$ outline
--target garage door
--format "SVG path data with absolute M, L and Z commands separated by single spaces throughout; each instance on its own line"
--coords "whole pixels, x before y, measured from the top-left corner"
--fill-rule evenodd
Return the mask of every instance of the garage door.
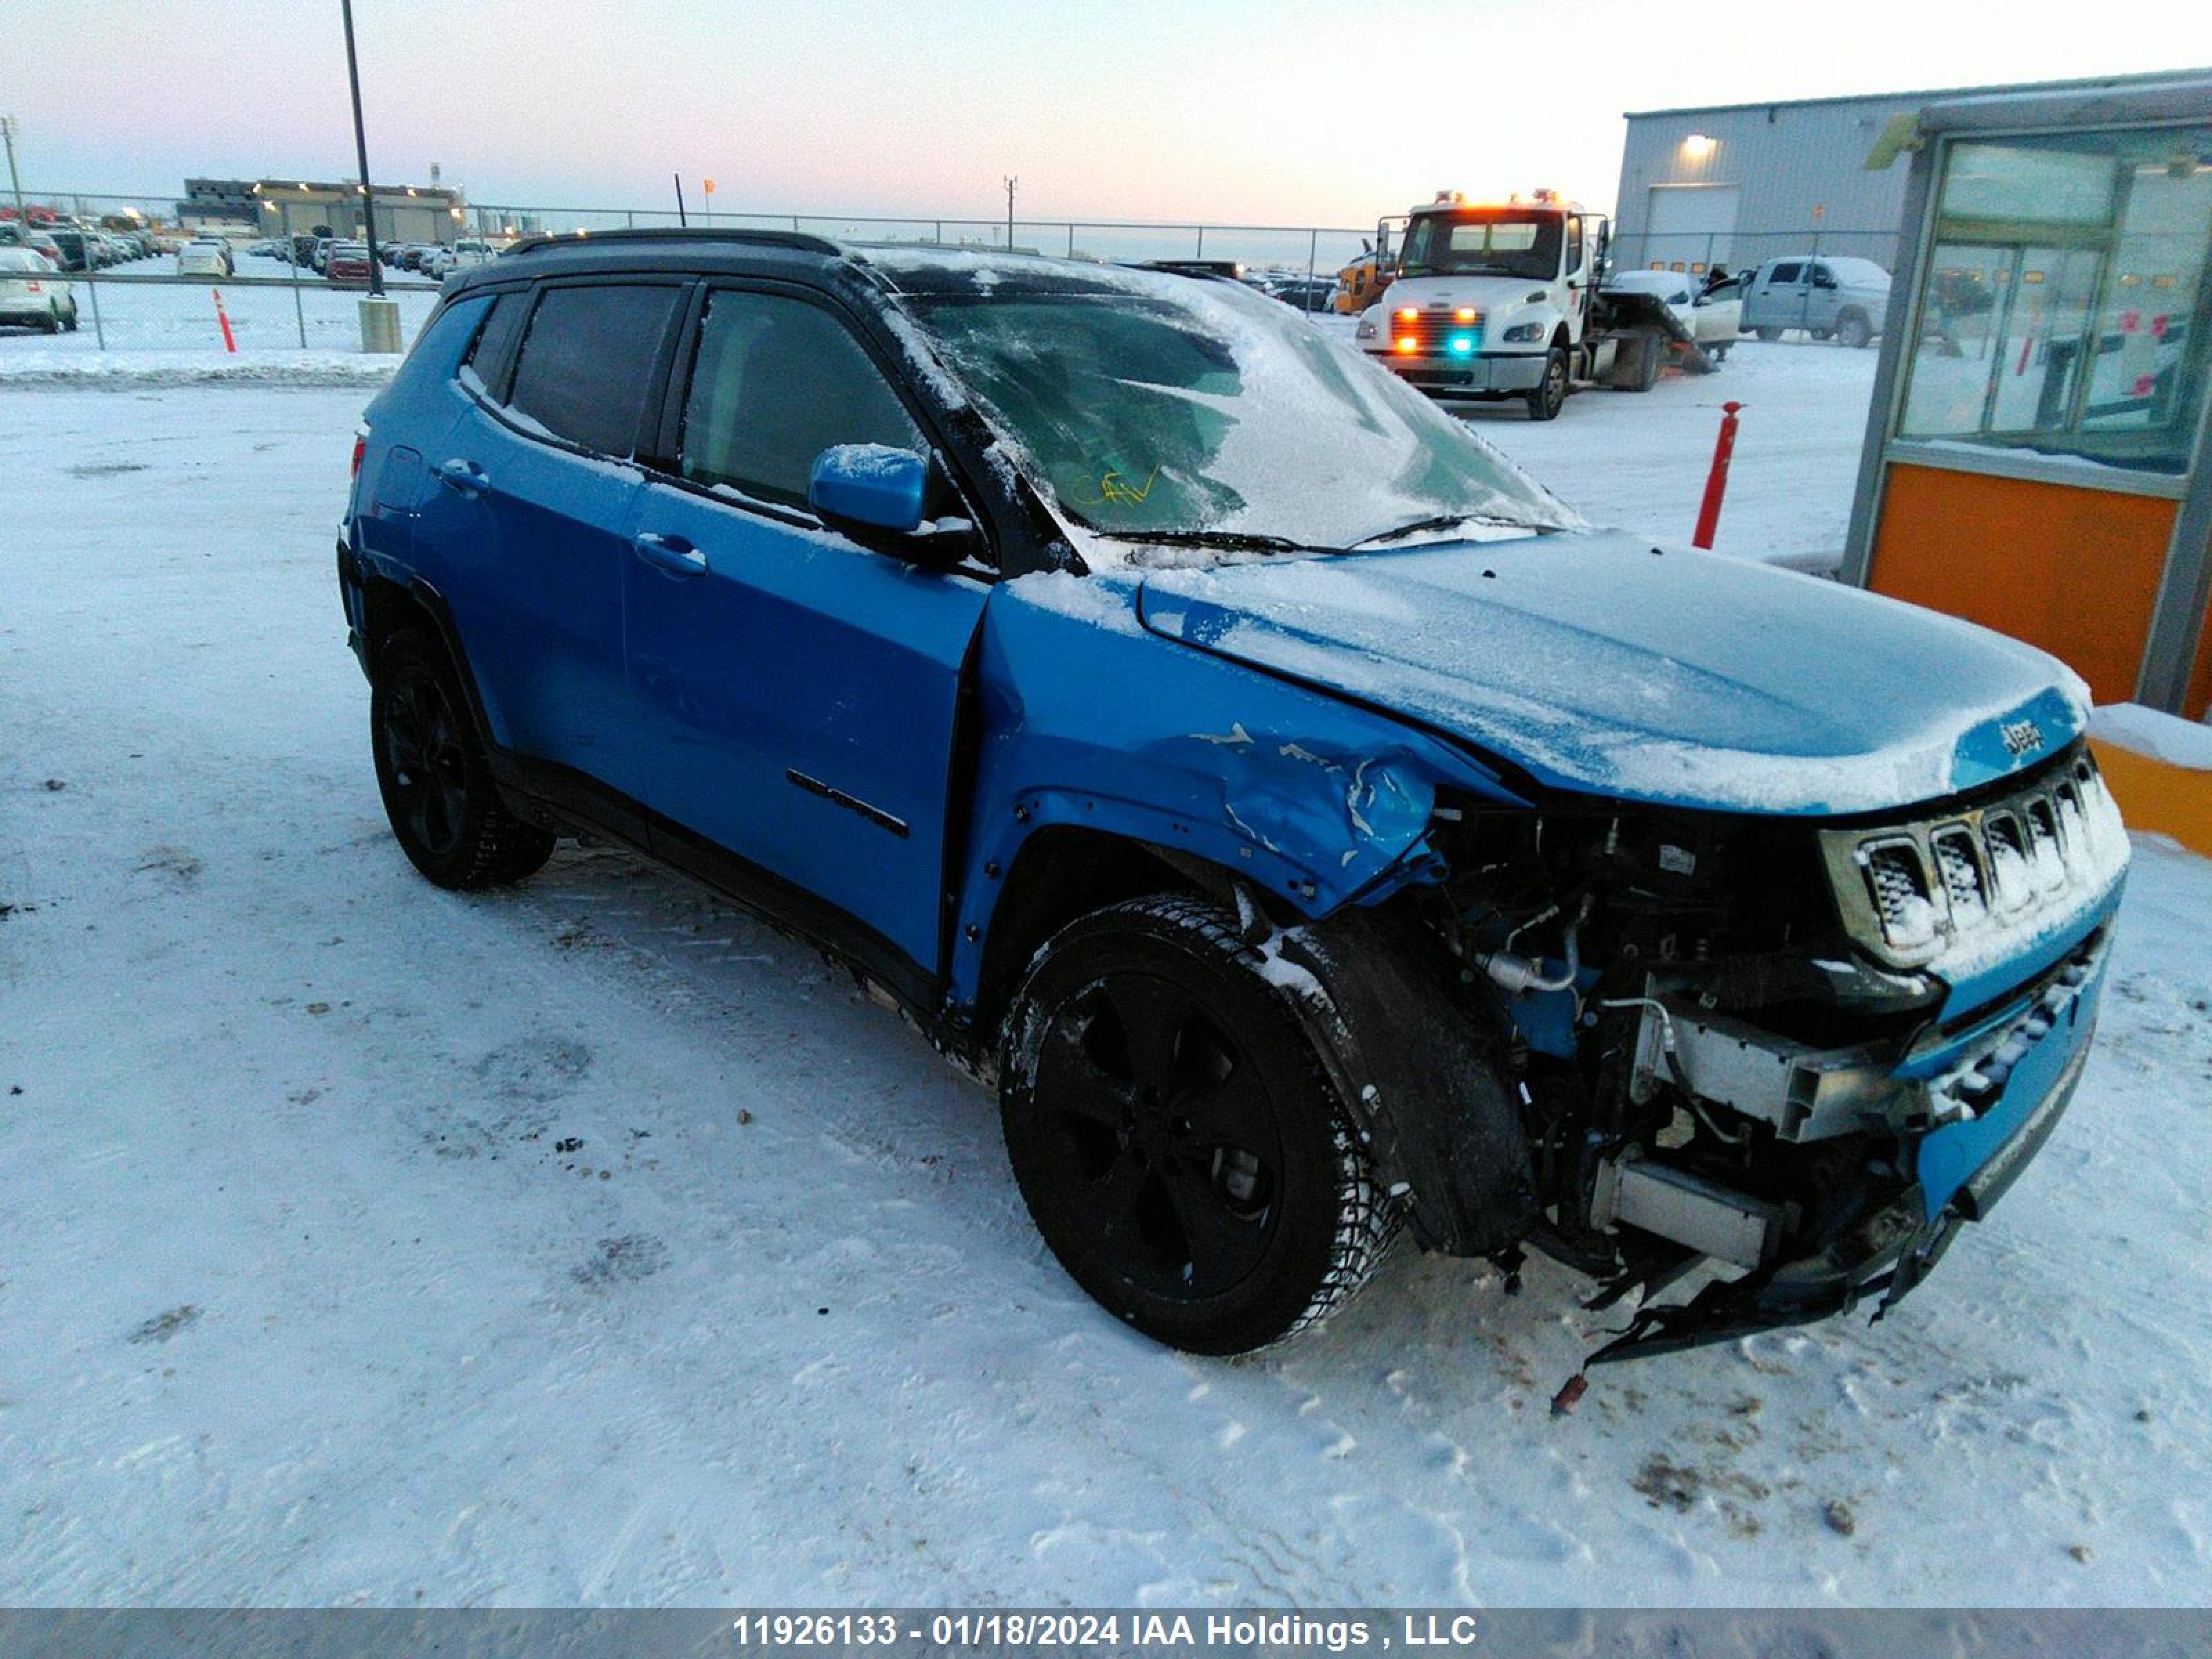
M 1734 267 L 1730 243 L 1736 222 L 1740 189 L 1734 185 L 1659 185 L 1651 187 L 1645 247 L 1635 263 L 1698 271 L 1715 262 Z

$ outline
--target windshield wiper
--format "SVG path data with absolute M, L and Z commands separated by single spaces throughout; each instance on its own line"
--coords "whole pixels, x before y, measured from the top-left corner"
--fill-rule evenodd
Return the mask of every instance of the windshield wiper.
M 1346 544 L 1346 550 L 1387 541 L 1424 532 L 1449 530 L 1471 524 L 1476 524 L 1527 529 L 1536 534 L 1544 533 L 1540 527 L 1526 526 L 1507 518 L 1478 514 L 1455 514 L 1427 517 L 1369 535 Z
M 1107 539 L 1149 544 L 1209 548 L 1241 551 L 1328 553 L 1340 550 L 1296 542 L 1285 538 L 1255 533 L 1220 531 L 1166 530 L 1149 532 L 1097 532 Z

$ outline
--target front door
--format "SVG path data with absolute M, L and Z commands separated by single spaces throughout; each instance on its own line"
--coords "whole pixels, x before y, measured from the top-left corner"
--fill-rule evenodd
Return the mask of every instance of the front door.
M 627 571 L 627 666 L 641 726 L 644 800 L 678 826 L 844 912 L 927 972 L 939 967 L 949 776 L 962 672 L 989 591 L 984 581 L 868 550 L 818 521 L 805 505 L 813 460 L 830 445 L 866 442 L 927 453 L 931 446 L 890 379 L 838 312 L 793 294 L 724 288 L 711 291 L 679 362 L 689 365 L 671 473 L 645 485 Z

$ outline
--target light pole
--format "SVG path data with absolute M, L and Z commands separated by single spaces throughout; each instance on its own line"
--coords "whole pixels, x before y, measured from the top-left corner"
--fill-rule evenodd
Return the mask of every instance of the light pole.
M 1007 198 L 1007 249 L 1010 253 L 1014 246 L 1015 207 L 1015 197 L 1018 177 L 1008 175 L 1002 178 Z
M 17 168 L 14 143 L 18 126 L 17 118 L 12 115 L 0 116 L 0 142 L 4 142 L 11 186 L 19 223 L 25 220 L 25 209 Z
M 383 295 L 381 270 L 374 228 L 373 189 L 367 157 L 364 125 L 355 40 L 351 0 L 341 0 L 359 169 L 364 235 L 368 255 L 369 292 L 374 298 Z

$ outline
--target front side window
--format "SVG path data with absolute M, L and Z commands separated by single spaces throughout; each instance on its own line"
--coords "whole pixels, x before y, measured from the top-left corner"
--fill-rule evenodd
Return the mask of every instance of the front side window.
M 1489 275 L 1547 281 L 1559 274 L 1563 232 L 1561 215 L 1509 209 L 1470 209 L 1449 213 L 1425 213 L 1416 216 L 1407 233 L 1400 275 L 1409 276 L 1436 275 Z
M 683 289 L 672 286 L 610 283 L 546 289 L 527 325 L 507 402 L 511 409 L 552 434 L 598 454 L 628 459 L 635 448 L 658 353 L 683 297 Z
M 2045 134 L 1950 144 L 1942 160 L 1935 233 L 1921 275 L 1918 337 L 1912 343 L 1899 436 L 2075 458 L 2173 476 L 2185 471 L 2212 351 L 2200 326 L 2212 238 L 2212 127 Z
M 1235 283 L 1138 282 L 921 297 L 910 301 L 923 327 L 1006 435 L 1032 481 L 1069 519 L 1107 535 L 1141 541 L 1148 535 L 1261 538 L 1337 550 L 1425 520 L 1484 520 L 1532 530 L 1572 525 L 1574 516 L 1419 392 L 1333 343 L 1292 312 Z
M 1768 279 L 1771 285 L 1792 285 L 1799 282 L 1803 267 L 1801 261 L 1785 261 L 1774 266 Z
M 842 321 L 817 305 L 780 295 L 721 289 L 712 295 L 701 325 L 686 399 L 678 454 L 683 476 L 697 483 L 730 487 L 753 499 L 803 507 L 814 462 L 825 448 L 844 444 L 873 444 L 925 452 L 927 444 L 887 379 Z

